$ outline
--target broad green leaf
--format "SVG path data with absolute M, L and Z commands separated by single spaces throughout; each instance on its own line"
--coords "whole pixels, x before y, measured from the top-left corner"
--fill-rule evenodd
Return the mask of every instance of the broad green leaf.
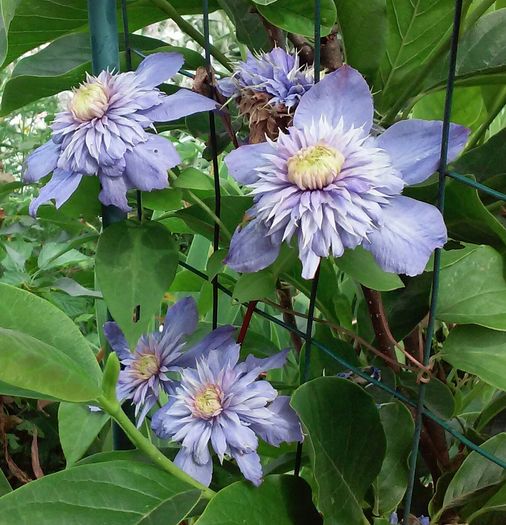
M 11 21 L 14 16 L 17 5 L 19 2 L 19 0 L 0 0 L 0 65 L 4 61 L 8 48 L 8 32 Z
M 182 197 L 182 191 L 174 188 L 168 188 L 166 189 L 142 193 L 142 206 L 152 210 L 163 211 L 174 210 L 179 209 L 182 205 L 181 201 Z
M 414 423 L 411 414 L 407 408 L 399 402 L 393 402 L 381 406 L 379 411 L 381 420 L 386 436 L 386 451 L 384 460 L 378 477 L 374 483 L 375 499 L 374 514 L 383 515 L 394 510 L 403 498 L 408 482 L 408 460 L 411 450 L 412 438 L 414 430 Z
M 453 108 L 451 121 L 475 130 L 484 122 L 488 115 L 487 108 L 482 96 L 482 91 L 480 87 L 475 86 L 473 87 L 460 87 L 455 89 L 453 95 Z M 428 120 L 443 120 L 445 92 L 442 90 L 427 94 L 418 101 L 413 108 L 413 118 Z
M 9 30 L 9 47 L 4 66 L 28 51 L 53 40 L 66 34 L 78 32 L 86 33 L 88 29 L 88 21 L 87 0 L 59 0 L 55 2 L 51 0 L 18 0 L 18 5 Z M 132 33 L 137 30 L 150 24 L 167 18 L 166 13 L 154 7 L 150 0 L 133 0 L 128 3 L 128 10 L 129 28 Z M 181 14 L 197 14 L 201 12 L 202 6 L 201 0 L 171 0 L 172 6 Z M 122 31 L 121 6 L 118 6 L 118 29 Z M 210 0 L 209 5 L 210 10 L 214 10 L 218 7 L 215 1 Z
M 261 485 L 257 488 L 245 481 L 237 482 L 224 488 L 212 499 L 195 525 L 233 525 L 244 524 L 267 525 L 320 525 L 322 521 L 311 500 L 311 492 L 306 482 L 301 478 L 286 475 L 280 476 L 267 476 Z
M 259 12 L 270 22 L 274 25 L 289 32 L 311 37 L 314 35 L 314 2 L 306 0 L 278 0 L 274 3 L 269 5 L 258 5 Z M 321 34 L 324 36 L 330 33 L 336 21 L 336 8 L 333 0 L 321 0 Z
M 219 5 L 227 14 L 234 24 L 238 40 L 252 51 L 268 50 L 271 46 L 269 37 L 258 13 L 252 13 L 250 9 L 251 5 L 248 0 L 217 0 Z M 266 5 L 278 0 L 263 0 L 256 3 Z
M 0 498 L 0 510 L 3 525 L 68 525 L 72 524 L 101 525 L 177 525 L 188 513 L 198 501 L 201 492 L 153 466 L 133 461 L 110 461 L 102 463 L 78 466 L 47 476 L 26 485 Z
M 449 30 L 453 21 L 454 0 L 417 0 L 409 1 L 387 0 L 388 32 L 387 48 L 379 69 L 379 73 L 375 83 L 375 90 L 380 92 L 377 97 L 377 101 L 380 111 L 387 109 L 396 99 L 400 92 L 406 88 L 406 84 L 417 72 L 419 68 L 431 58 L 437 45 Z
M 2 470 L 0 468 L 0 497 L 12 491 L 12 488 L 10 484 Z
M 506 8 L 487 13 L 483 16 L 464 34 L 459 43 L 459 50 L 456 67 L 456 74 L 457 82 L 464 85 L 477 85 L 494 81 L 503 82 L 506 69 L 506 35 L 504 29 L 506 22 Z M 448 61 L 441 61 L 438 67 L 433 69 L 432 73 L 426 82 L 427 90 L 436 86 L 443 86 L 446 81 L 448 66 Z
M 503 486 L 489 499 L 485 502 L 481 504 L 479 510 L 475 511 L 467 520 L 470 525 L 503 525 L 506 515 L 506 486 Z
M 140 335 L 146 331 L 152 317 L 158 309 L 161 300 L 174 278 L 178 263 L 178 254 L 173 240 L 167 229 L 159 223 L 151 222 L 140 224 L 128 221 L 110 225 L 102 234 L 97 247 L 96 260 L 96 274 L 100 289 L 113 318 L 119 325 L 131 345 L 135 345 Z M 140 304 L 140 319 L 134 322 L 134 311 Z
M 71 466 L 82 458 L 101 430 L 110 418 L 109 415 L 103 412 L 92 412 L 87 405 L 65 403 L 61 402 L 59 407 L 58 416 L 58 427 L 61 445 L 67 462 L 67 467 Z
M 476 244 L 489 244 L 502 250 L 506 243 L 506 229 L 487 209 L 481 201 L 476 190 L 457 181 L 447 182 L 444 217 L 450 236 L 455 239 Z
M 176 179 L 173 184 L 174 187 L 187 189 L 202 190 L 214 191 L 214 183 L 213 179 L 203 172 L 192 167 L 190 167 L 181 171 L 180 175 Z
M 342 257 L 336 259 L 336 263 L 340 269 L 362 284 L 372 289 L 380 291 L 389 291 L 404 287 L 402 280 L 396 274 L 383 271 L 378 265 L 371 253 L 360 247 L 350 250 L 346 250 Z
M 335 0 L 338 21 L 341 29 L 344 47 L 346 62 L 366 76 L 373 76 L 376 72 L 385 51 L 387 42 L 387 19 L 386 0 L 369 0 L 365 2 L 358 2 L 354 0 Z
M 85 72 L 91 72 L 91 45 L 88 33 L 73 33 L 60 37 L 38 52 L 19 61 L 14 69 L 11 77 L 6 84 L 2 97 L 1 114 L 5 115 L 38 99 L 56 94 L 76 86 L 85 79 Z M 146 52 L 157 51 L 172 51 L 181 53 L 185 58 L 184 68 L 195 69 L 204 64 L 202 56 L 189 49 L 170 46 L 166 46 L 163 41 L 139 35 L 131 35 L 131 45 Z M 119 35 L 120 51 L 124 50 L 124 37 Z M 133 61 L 134 67 L 142 60 L 134 54 Z M 124 53 L 121 53 L 122 69 L 124 69 Z
M 502 390 L 506 390 L 506 333 L 502 331 L 497 331 L 478 326 L 457 326 L 450 333 L 444 344 L 439 356 L 456 368 L 466 371 L 479 377 L 484 381 Z
M 474 424 L 474 428 L 479 432 L 482 433 L 487 425 L 497 416 L 501 414 L 506 408 L 506 393 L 501 392 L 491 401 L 490 401 L 480 413 L 477 419 Z
M 436 313 L 438 319 L 451 323 L 468 324 L 476 324 L 486 327 L 499 330 L 506 330 L 506 282 L 504 270 L 504 261 L 501 254 L 489 246 L 482 246 L 451 266 L 441 270 L 439 298 Z
M 483 145 L 473 149 L 458 159 L 454 164 L 456 171 L 465 174 L 471 174 L 475 176 L 477 180 L 482 181 L 495 176 L 501 176 L 506 174 L 506 167 L 504 160 L 506 153 L 506 129 L 504 129 L 493 136 Z M 504 179 L 500 178 L 501 182 Z
M 14 387 L 28 390 L 34 393 L 34 397 L 51 397 L 76 402 L 92 400 L 100 393 L 101 372 L 94 355 L 86 340 L 77 327 L 62 311 L 46 301 L 28 292 L 0 283 L 0 295 L 2 299 L 0 310 L 1 343 L 2 351 L 0 355 L 0 380 Z
M 464 461 L 455 475 L 450 482 L 444 496 L 442 508 L 437 515 L 439 516 L 445 511 L 453 507 L 461 506 L 483 489 L 499 483 L 505 479 L 506 475 L 503 469 L 477 453 L 473 451 L 469 455 Z M 503 433 L 495 436 L 483 444 L 482 448 L 488 452 L 506 461 L 506 434 Z
M 307 441 L 304 446 L 312 448 L 313 471 L 318 489 L 317 506 L 328 525 L 340 525 L 349 524 L 360 525 L 369 523 L 362 512 L 362 501 L 368 489 L 380 471 L 386 447 L 386 442 L 378 411 L 372 398 L 362 388 L 351 382 L 333 377 L 323 377 L 311 381 L 298 388 L 292 397 L 292 405 L 299 415 L 308 433 Z
M 245 302 L 262 298 L 271 295 L 275 287 L 275 277 L 271 270 L 266 269 L 255 273 L 247 273 L 240 276 L 233 290 L 233 295 L 236 300 L 240 302 Z

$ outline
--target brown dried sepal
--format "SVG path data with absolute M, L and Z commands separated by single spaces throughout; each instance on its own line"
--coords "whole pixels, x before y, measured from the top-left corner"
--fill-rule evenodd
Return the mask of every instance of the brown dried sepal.
M 280 130 L 285 131 L 291 124 L 293 119 L 293 115 L 289 113 L 285 105 L 281 104 L 271 105 L 269 102 L 271 96 L 265 93 L 248 90 L 244 90 L 238 100 L 238 105 L 240 114 L 248 118 L 250 130 L 249 143 L 253 144 L 265 142 L 266 136 L 273 140 L 277 138 Z

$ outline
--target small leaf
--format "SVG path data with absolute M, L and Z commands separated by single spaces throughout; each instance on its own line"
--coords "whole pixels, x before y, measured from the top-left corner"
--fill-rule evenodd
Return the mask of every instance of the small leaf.
M 364 525 L 369 524 L 362 511 L 362 501 L 371 484 L 379 474 L 386 448 L 386 442 L 378 411 L 372 398 L 362 388 L 351 382 L 333 377 L 322 377 L 306 383 L 297 389 L 292 398 L 292 405 L 300 417 L 309 435 L 305 446 L 312 446 L 315 481 L 318 487 L 317 506 L 322 513 L 326 524 L 331 525 L 351 524 Z
M 62 402 L 59 407 L 58 416 L 58 426 L 60 441 L 67 463 L 68 468 L 82 458 L 101 430 L 110 418 L 109 415 L 101 411 L 93 411 L 86 405 Z
M 267 476 L 261 485 L 257 488 L 244 481 L 234 483 L 224 488 L 212 499 L 195 525 L 233 525 L 244 524 L 267 525 L 320 525 L 322 521 L 311 500 L 311 492 L 308 485 L 303 479 L 285 475 L 281 476 Z
M 275 287 L 275 278 L 272 272 L 268 268 L 255 273 L 246 273 L 240 276 L 234 288 L 233 295 L 236 300 L 240 302 L 246 302 L 263 298 L 271 295 Z
M 362 284 L 372 289 L 380 291 L 389 291 L 404 287 L 402 280 L 396 274 L 383 271 L 378 265 L 371 253 L 360 247 L 350 250 L 346 250 L 342 257 L 336 259 L 336 263 L 340 269 Z
M 102 234 L 98 244 L 96 256 L 96 273 L 99 286 L 113 318 L 119 325 L 131 345 L 135 345 L 141 334 L 145 333 L 153 315 L 158 309 L 161 300 L 174 278 L 178 262 L 178 254 L 173 240 L 167 229 L 159 223 L 153 222 L 138 224 L 129 221 L 125 221 L 108 226 Z M 140 320 L 134 321 L 134 310 L 140 304 Z
M 311 37 L 314 35 L 314 3 L 306 0 L 278 0 L 274 3 L 269 5 L 258 5 L 259 12 L 270 22 L 274 25 L 289 32 Z M 333 0 L 321 0 L 321 35 L 324 36 L 330 33 L 336 21 L 337 14 Z
M 214 180 L 203 172 L 191 167 L 190 167 L 183 170 L 174 182 L 172 186 L 179 188 L 214 191 Z

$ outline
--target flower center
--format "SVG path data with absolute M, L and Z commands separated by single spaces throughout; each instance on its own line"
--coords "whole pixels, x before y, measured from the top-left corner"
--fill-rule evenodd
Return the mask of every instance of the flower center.
M 220 387 L 216 385 L 208 385 L 195 396 L 194 403 L 194 415 L 205 419 L 209 419 L 220 414 L 222 410 L 222 405 L 223 395 Z
M 288 172 L 288 180 L 296 185 L 302 190 L 309 190 L 322 189 L 333 181 L 341 171 L 345 159 L 341 152 L 331 147 L 321 144 L 308 147 L 302 149 L 288 160 L 287 164 Z
M 108 108 L 108 96 L 107 91 L 104 85 L 98 81 L 91 83 L 84 83 L 79 88 L 74 91 L 74 94 L 69 106 L 69 109 L 73 114 L 75 118 L 82 121 L 86 121 L 102 117 Z
M 146 380 L 155 375 L 159 372 L 159 363 L 158 359 L 155 355 L 151 354 L 144 354 L 137 359 L 133 364 L 133 368 L 135 368 L 136 376 L 140 379 Z

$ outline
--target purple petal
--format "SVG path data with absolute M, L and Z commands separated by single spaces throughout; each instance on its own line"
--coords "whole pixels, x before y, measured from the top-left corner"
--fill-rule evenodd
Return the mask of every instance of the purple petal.
M 118 356 L 119 360 L 123 360 L 133 357 L 131 352 L 127 341 L 122 331 L 119 327 L 116 322 L 108 321 L 103 326 L 104 333 L 111 347 Z
M 245 478 L 252 482 L 255 486 L 259 486 L 262 483 L 263 473 L 259 455 L 255 452 L 246 453 L 242 453 L 238 450 L 232 449 L 231 454 L 236 461 L 242 474 L 243 474 Z
M 194 367 L 196 359 L 207 356 L 211 350 L 227 347 L 235 344 L 235 337 L 234 339 L 235 329 L 233 326 L 227 325 L 214 330 L 207 335 L 198 343 L 182 355 L 177 361 L 177 365 L 183 367 Z
M 38 196 L 29 204 L 29 211 L 30 215 L 35 216 L 40 205 L 54 199 L 57 208 L 67 201 L 77 188 L 83 175 L 78 173 L 72 173 L 59 169 L 55 169 L 52 177 L 48 183 L 42 187 Z
M 135 412 L 137 420 L 136 427 L 140 428 L 146 416 L 152 408 L 157 404 L 158 398 L 151 390 L 147 395 L 145 399 L 142 404 L 137 404 Z
M 178 164 L 181 160 L 174 146 L 168 139 L 155 135 L 149 135 L 148 140 L 135 146 L 132 150 L 128 151 L 125 155 L 126 166 L 125 173 L 134 188 L 143 191 L 151 191 L 157 189 L 163 189 L 168 187 L 167 171 Z
M 192 297 L 185 297 L 177 302 L 171 307 L 167 311 L 164 322 L 162 335 L 166 334 L 172 339 L 178 338 L 182 335 L 190 335 L 195 331 L 198 321 L 198 314 L 196 302 Z
M 247 356 L 245 363 L 246 373 L 256 369 L 258 370 L 259 374 L 266 371 L 277 368 L 281 368 L 284 366 L 289 350 L 287 349 L 270 356 L 271 357 L 261 359 L 256 357 L 251 354 Z
M 172 52 L 169 53 L 163 52 L 148 55 L 140 64 L 135 72 L 136 77 L 139 83 L 142 87 L 151 89 L 175 75 L 183 65 L 184 59 L 181 54 Z
M 273 154 L 275 152 L 272 146 L 266 142 L 261 143 L 246 145 L 234 150 L 225 157 L 224 161 L 227 166 L 230 175 L 237 181 L 242 184 L 254 184 L 258 179 L 258 175 L 256 169 L 270 163 L 262 156 L 265 154 Z
M 367 135 L 372 127 L 373 117 L 373 102 L 369 88 L 365 80 L 359 72 L 347 65 L 343 65 L 338 70 L 325 76 L 322 80 L 303 95 L 295 112 L 294 119 L 294 126 L 301 129 L 311 126 L 313 121 L 317 122 L 324 116 L 332 125 L 336 126 L 342 117 L 345 131 L 351 127 L 358 128 L 363 127 L 363 134 Z
M 258 271 L 267 267 L 275 261 L 279 253 L 281 244 L 276 237 L 268 234 L 268 230 L 262 221 L 256 219 L 251 221 L 244 227 L 238 227 L 235 231 L 232 237 L 228 254 L 223 262 L 235 271 L 248 273 Z
M 404 196 L 400 196 L 393 199 L 389 205 L 383 209 L 384 222 L 383 226 L 369 234 L 369 242 L 365 242 L 363 246 L 371 252 L 380 266 L 384 271 L 413 276 L 423 273 L 428 260 L 434 249 L 442 247 L 447 239 L 447 232 L 442 215 L 436 207 Z
M 200 112 L 215 110 L 218 104 L 213 100 L 187 89 L 182 88 L 174 94 L 164 97 L 161 104 L 154 106 L 148 110 L 140 112 L 143 115 L 155 122 L 167 122 Z
M 128 189 L 129 189 L 125 181 L 124 177 L 110 177 L 103 175 L 99 177 L 102 188 L 99 194 L 99 200 L 105 205 L 112 205 L 117 207 L 126 212 L 131 211 L 131 209 L 128 205 L 126 194 Z
M 442 121 L 428 121 L 411 119 L 398 122 L 392 126 L 377 138 L 377 145 L 388 152 L 393 166 L 401 172 L 403 180 L 409 185 L 416 184 L 424 181 L 437 170 L 440 159 L 442 135 Z M 463 149 L 469 136 L 470 130 L 462 126 L 451 124 L 450 129 L 448 153 L 448 162 L 453 161 Z
M 25 162 L 23 177 L 24 181 L 28 183 L 37 181 L 49 173 L 55 170 L 60 152 L 60 145 L 56 144 L 51 140 L 46 143 L 35 150 L 28 156 Z
M 269 408 L 273 415 L 272 419 L 267 424 L 260 421 L 252 422 L 251 425 L 252 430 L 264 440 L 271 445 L 278 446 L 283 442 L 301 442 L 303 438 L 300 421 L 296 413 L 289 405 L 290 396 L 279 396 L 270 404 Z
M 212 478 L 213 464 L 211 457 L 208 462 L 202 465 L 200 465 L 194 461 L 192 454 L 184 448 L 182 448 L 175 457 L 174 464 L 180 468 L 196 480 L 206 486 L 209 486 Z

